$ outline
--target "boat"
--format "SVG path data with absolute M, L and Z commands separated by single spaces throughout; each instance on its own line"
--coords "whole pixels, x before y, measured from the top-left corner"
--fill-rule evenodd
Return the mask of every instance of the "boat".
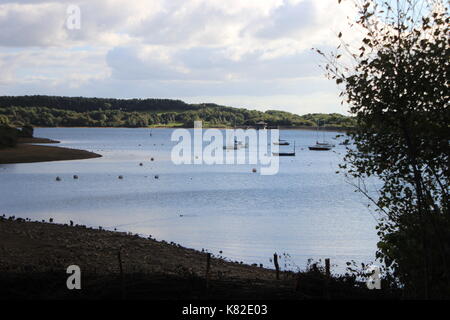
M 316 144 L 312 146 L 308 146 L 309 150 L 318 151 L 327 151 L 332 149 L 332 148 L 336 146 L 327 142 L 322 142 L 316 141 Z
M 237 150 L 243 148 L 248 148 L 248 143 L 245 144 L 245 146 L 242 142 L 235 139 L 233 145 L 224 146 L 223 149 L 226 150 Z
M 290 145 L 290 143 L 286 140 L 278 139 L 278 141 L 272 143 L 275 145 L 286 146 Z M 277 129 L 280 130 L 279 126 L 277 126 Z
M 294 156 L 296 155 L 295 152 L 281 152 L 277 153 L 271 153 L 275 156 Z
M 243 148 L 248 148 L 249 144 L 247 143 L 243 144 L 242 141 L 238 141 L 236 137 L 235 136 L 233 145 L 231 145 L 223 146 L 223 149 L 226 150 L 237 150 Z M 236 130 L 236 118 L 234 121 L 234 130 Z
M 330 143 L 326 141 L 322 142 L 320 142 L 316 141 L 316 145 L 328 146 L 332 148 L 335 147 L 335 144 Z
M 310 149 L 308 150 L 317 151 L 328 151 L 332 149 L 332 147 L 328 145 L 322 144 L 317 144 L 315 145 L 307 147 Z
M 296 155 L 295 146 L 295 140 L 294 142 L 294 147 L 293 152 L 272 152 L 272 155 L 277 156 L 294 156 Z
M 308 150 L 317 151 L 328 151 L 332 149 L 335 145 L 326 141 L 320 142 L 317 140 L 316 139 L 316 144 L 308 147 L 310 149 Z M 319 122 L 317 129 L 317 133 L 318 133 L 320 125 L 320 123 Z
M 290 145 L 290 143 L 288 141 L 279 139 L 279 140 L 278 142 L 274 142 L 274 145 L 278 145 L 285 146 Z

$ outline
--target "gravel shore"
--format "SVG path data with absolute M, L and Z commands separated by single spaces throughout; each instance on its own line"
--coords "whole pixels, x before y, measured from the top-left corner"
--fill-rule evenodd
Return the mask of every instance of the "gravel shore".
M 275 270 L 229 261 L 221 257 L 211 257 L 207 275 L 207 253 L 185 248 L 177 244 L 145 238 L 128 233 L 89 228 L 77 225 L 27 221 L 19 218 L 2 216 L 0 220 L 0 299 L 135 299 L 168 300 L 205 299 L 308 299 L 340 298 L 376 299 L 393 297 L 380 290 L 371 291 L 351 278 L 331 276 L 327 277 L 320 269 L 297 272 L 281 272 L 277 281 Z M 76 265 L 80 267 L 82 276 L 82 290 L 68 290 L 66 284 L 68 276 L 66 272 L 69 265 Z

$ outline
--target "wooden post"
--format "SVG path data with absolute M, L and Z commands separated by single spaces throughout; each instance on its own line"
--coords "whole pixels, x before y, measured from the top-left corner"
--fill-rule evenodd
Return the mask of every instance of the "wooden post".
M 211 255 L 210 253 L 207 253 L 206 270 L 206 287 L 208 290 L 209 286 L 209 273 L 210 269 Z
M 275 252 L 274 254 L 274 264 L 276 271 L 276 279 L 279 280 L 279 271 L 278 256 Z
M 331 259 L 327 258 L 325 260 L 325 272 L 327 277 L 330 277 L 331 274 L 330 269 L 330 260 Z
M 326 277 L 325 282 L 325 297 L 326 299 L 330 299 L 330 278 L 331 274 L 330 267 L 330 260 L 331 259 L 327 258 L 325 260 L 325 273 Z
M 121 255 L 121 249 L 119 249 L 118 254 L 118 258 L 120 274 L 121 288 L 121 294 L 123 300 L 125 297 L 125 291 L 124 278 L 122 262 Z

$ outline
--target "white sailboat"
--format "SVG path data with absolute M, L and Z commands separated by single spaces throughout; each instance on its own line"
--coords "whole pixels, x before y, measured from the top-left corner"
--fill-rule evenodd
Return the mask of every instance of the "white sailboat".
M 328 151 L 332 149 L 335 145 L 326 141 L 323 138 L 323 142 L 318 142 L 320 141 L 316 140 L 316 144 L 308 147 L 310 149 L 308 150 L 317 151 Z M 317 133 L 318 133 L 320 125 L 320 123 L 319 122 L 317 129 Z
M 279 139 L 279 141 L 272 143 L 275 145 L 286 146 L 291 144 L 288 142 L 289 141 Z
M 243 148 L 248 148 L 248 143 L 244 144 L 243 145 L 242 141 L 238 141 L 235 137 L 233 145 L 227 145 L 223 147 L 223 149 L 228 150 L 237 150 Z

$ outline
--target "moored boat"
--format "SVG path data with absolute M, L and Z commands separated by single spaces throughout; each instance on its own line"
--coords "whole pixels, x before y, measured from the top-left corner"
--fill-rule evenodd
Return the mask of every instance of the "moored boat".
M 291 144 L 287 141 L 285 140 L 281 140 L 281 138 L 278 142 L 274 142 L 274 145 L 286 146 Z
M 294 142 L 294 147 L 293 152 L 272 152 L 272 155 L 277 156 L 294 156 L 296 155 L 295 144 L 295 140 Z
M 223 149 L 228 150 L 237 150 L 243 148 L 248 148 L 248 143 L 244 144 L 236 139 L 234 141 L 234 144 L 232 145 L 223 146 Z
M 320 144 L 322 145 L 317 144 L 315 145 L 307 147 L 310 149 L 308 150 L 317 151 L 328 151 L 332 149 L 332 147 L 328 145 Z
M 335 145 L 324 140 L 323 142 L 318 142 L 320 141 L 316 140 L 316 144 L 308 147 L 310 149 L 308 150 L 317 151 L 328 151 L 332 149 Z M 320 123 L 318 123 L 317 130 L 317 134 L 318 136 L 320 125 Z

